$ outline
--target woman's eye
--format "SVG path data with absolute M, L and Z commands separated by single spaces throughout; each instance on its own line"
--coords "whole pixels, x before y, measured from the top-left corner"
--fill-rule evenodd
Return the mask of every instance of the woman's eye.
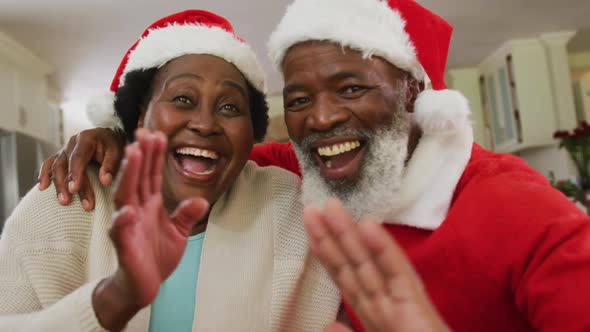
M 225 104 L 219 109 L 225 112 L 235 113 L 239 113 L 239 110 L 237 106 L 233 104 Z
M 177 96 L 173 98 L 173 101 L 176 103 L 185 104 L 187 105 L 192 103 L 192 101 L 189 97 L 182 95 L 181 96 Z

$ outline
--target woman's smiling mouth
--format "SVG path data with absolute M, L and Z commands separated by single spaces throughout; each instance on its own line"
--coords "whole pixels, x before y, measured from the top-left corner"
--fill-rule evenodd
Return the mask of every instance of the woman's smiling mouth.
M 173 158 L 175 162 L 175 165 L 182 175 L 194 179 L 202 181 L 206 181 L 211 179 L 220 167 L 219 168 L 221 159 L 219 152 L 213 150 L 188 146 L 183 146 L 175 149 L 173 153 Z

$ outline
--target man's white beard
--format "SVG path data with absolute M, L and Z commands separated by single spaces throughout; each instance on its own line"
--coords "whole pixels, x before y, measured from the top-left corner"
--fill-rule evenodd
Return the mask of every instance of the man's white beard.
M 344 130 L 335 130 L 327 134 L 322 134 L 321 137 L 341 136 L 348 134 L 360 135 L 365 141 L 366 151 L 362 162 L 358 179 L 327 180 L 323 177 L 317 162 L 310 149 L 305 147 L 318 138 L 316 134 L 304 140 L 300 147 L 293 141 L 293 146 L 301 166 L 303 177 L 302 191 L 304 204 L 322 207 L 328 198 L 336 196 L 356 219 L 366 216 L 370 216 L 380 220 L 391 219 L 398 208 L 396 204 L 401 186 L 406 159 L 408 154 L 409 122 L 404 110 L 397 109 L 404 116 L 396 117 L 395 122 L 388 127 L 372 133 Z

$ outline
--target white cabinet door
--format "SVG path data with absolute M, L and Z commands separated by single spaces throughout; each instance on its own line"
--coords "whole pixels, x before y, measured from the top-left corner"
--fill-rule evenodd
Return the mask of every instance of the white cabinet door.
M 0 128 L 7 130 L 15 130 L 17 125 L 17 119 L 16 102 L 15 98 L 16 92 L 15 69 L 11 64 L 4 62 L 2 58 L 0 58 Z
M 46 94 L 46 87 L 45 78 L 41 75 L 33 73 L 25 69 L 21 69 L 17 73 L 16 97 L 18 130 L 29 135 L 46 141 L 49 139 L 48 128 L 49 128 L 48 121 L 48 106 Z

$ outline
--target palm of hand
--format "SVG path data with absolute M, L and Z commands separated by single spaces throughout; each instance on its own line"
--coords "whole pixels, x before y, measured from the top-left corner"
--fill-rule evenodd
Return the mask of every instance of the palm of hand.
M 127 229 L 121 234 L 122 246 L 119 254 L 120 264 L 124 267 L 130 286 L 134 289 L 133 293 L 139 303 L 144 304 L 149 304 L 155 299 L 161 283 L 170 276 L 180 261 L 186 247 L 188 234 L 183 234 L 173 223 L 161 204 L 161 197 L 154 196 L 150 198 L 143 204 L 137 207 L 136 213 L 137 223 Z
M 339 200 L 329 200 L 322 211 L 312 207 L 305 208 L 304 221 L 309 238 L 311 251 L 319 259 L 342 292 L 343 297 L 356 314 L 366 331 L 448 331 L 444 321 L 430 301 L 417 274 L 402 249 L 388 233 L 377 223 L 368 218 L 356 224 Z M 350 332 L 351 330 L 338 322 L 327 327 L 326 332 Z
M 182 202 L 170 217 L 164 207 L 161 190 L 162 166 L 166 144 L 165 139 L 161 136 L 148 134 L 148 139 L 142 136 L 138 137 L 139 145 L 135 144 L 126 148 L 126 163 L 122 171 L 115 195 L 115 202 L 119 209 L 119 214 L 115 219 L 111 233 L 111 237 L 115 245 L 119 261 L 118 280 L 127 296 L 141 308 L 149 304 L 156 298 L 161 283 L 172 274 L 183 256 L 189 234 L 193 224 L 205 215 L 208 205 L 203 199 L 193 199 Z

